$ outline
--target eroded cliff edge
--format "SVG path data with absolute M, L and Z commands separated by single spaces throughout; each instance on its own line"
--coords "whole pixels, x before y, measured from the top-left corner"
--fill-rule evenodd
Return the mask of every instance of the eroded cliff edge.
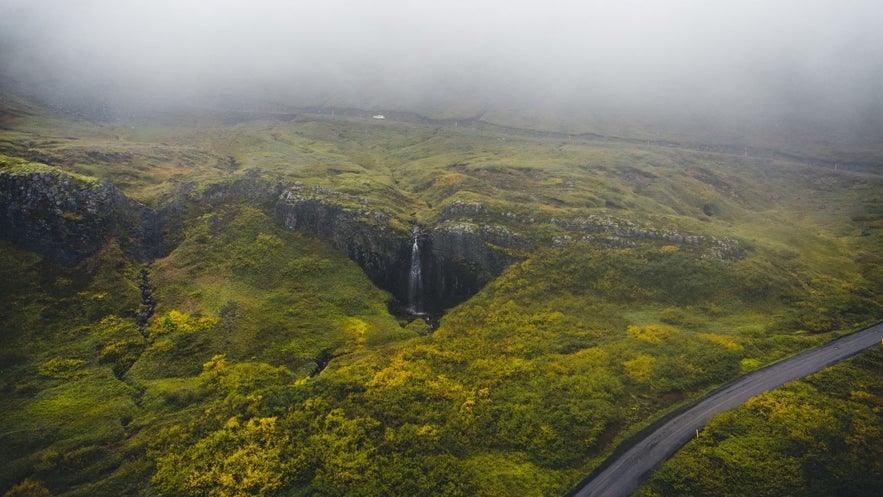
M 0 237 L 20 247 L 40 254 L 52 261 L 71 266 L 97 253 L 113 239 L 117 239 L 125 252 L 137 260 L 147 260 L 163 256 L 170 251 L 159 214 L 156 210 L 128 198 L 107 182 L 66 172 L 58 168 L 32 163 L 6 163 L 0 171 L 0 196 L 3 200 L 0 209 Z
M 41 254 L 49 260 L 64 265 L 73 265 L 98 253 L 114 239 L 128 256 L 142 262 L 166 256 L 179 243 L 184 219 L 193 214 L 210 210 L 226 203 L 245 202 L 262 208 L 287 229 L 310 233 L 328 240 L 332 246 L 347 253 L 376 285 L 388 291 L 400 302 L 405 302 L 414 232 L 423 251 L 424 299 L 427 311 L 438 312 L 466 300 L 516 260 L 511 251 L 531 248 L 528 242 L 502 228 L 447 220 L 412 231 L 410 223 L 382 210 L 349 201 L 346 196 L 320 187 L 306 187 L 298 183 L 291 185 L 255 174 L 234 180 L 205 185 L 185 184 L 155 208 L 128 198 L 108 182 L 67 172 L 57 167 L 19 161 L 6 161 L 0 169 L 0 194 L 4 200 L 0 212 L 0 237 L 22 248 Z
M 166 256 L 181 242 L 185 220 L 232 203 L 246 203 L 260 208 L 288 230 L 306 232 L 328 240 L 332 247 L 348 254 L 377 286 L 390 292 L 399 303 L 407 303 L 412 248 L 416 239 L 421 251 L 422 297 L 426 312 L 437 313 L 468 299 L 515 261 L 528 255 L 538 245 L 564 247 L 574 243 L 585 243 L 604 248 L 627 248 L 642 244 L 679 245 L 704 257 L 738 260 L 746 255 L 739 243 L 729 239 L 664 230 L 603 214 L 562 218 L 525 217 L 508 212 L 493 212 L 480 203 L 452 200 L 439 208 L 433 220 L 417 225 L 415 219 L 404 219 L 384 206 L 374 205 L 362 197 L 265 175 L 259 171 L 207 184 L 181 183 L 155 206 L 148 206 L 128 198 L 108 182 L 67 172 L 60 168 L 6 158 L 0 164 L 0 237 L 60 264 L 73 265 L 99 252 L 114 239 L 128 256 L 143 262 Z M 522 235 L 521 231 L 536 234 L 533 238 Z
M 308 188 L 301 185 L 295 185 L 284 190 L 275 206 L 276 219 L 287 229 L 312 233 L 329 240 L 335 247 L 346 252 L 350 258 L 359 264 L 375 284 L 389 291 L 400 302 L 407 302 L 412 247 L 415 235 L 422 251 L 423 301 L 428 312 L 438 312 L 468 299 L 517 259 L 510 250 L 530 249 L 531 243 L 505 230 L 479 226 L 463 222 L 444 222 L 434 225 L 412 227 L 409 223 L 368 205 L 336 198 L 342 196 L 321 188 Z

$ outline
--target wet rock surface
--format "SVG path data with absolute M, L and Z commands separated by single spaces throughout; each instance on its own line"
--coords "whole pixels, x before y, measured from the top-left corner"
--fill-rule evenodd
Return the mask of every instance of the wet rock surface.
M 65 265 L 72 265 L 99 252 L 113 238 L 117 238 L 124 251 L 142 261 L 160 256 L 166 252 L 159 214 L 155 210 L 125 197 L 109 183 L 78 176 L 48 166 L 30 170 L 0 171 L 0 195 L 4 199 L 0 211 L 0 237 L 28 250 L 39 253 L 52 261 Z

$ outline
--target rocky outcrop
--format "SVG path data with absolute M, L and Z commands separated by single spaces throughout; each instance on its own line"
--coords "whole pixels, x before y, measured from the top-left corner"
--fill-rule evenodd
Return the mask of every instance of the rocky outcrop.
M 346 252 L 352 260 L 359 264 L 374 283 L 393 294 L 399 302 L 406 303 L 408 299 L 408 288 L 413 240 L 411 230 L 394 229 L 394 216 L 379 210 L 370 208 L 364 199 L 328 191 L 322 188 L 307 189 L 300 184 L 282 192 L 276 207 L 276 218 L 286 229 L 308 232 L 329 240 L 337 248 Z M 423 304 L 428 312 L 437 312 L 462 302 L 474 294 L 511 264 L 516 258 L 505 249 L 517 250 L 529 248 L 529 244 L 503 227 L 481 226 L 465 223 L 446 223 L 438 226 L 419 228 L 415 231 L 421 251 L 421 266 L 423 277 Z
M 118 240 L 123 251 L 128 255 L 139 261 L 148 261 L 166 256 L 177 245 L 176 240 L 179 234 L 173 232 L 164 213 L 133 200 L 129 199 L 120 193 L 116 192 L 114 205 L 111 206 L 112 236 Z
M 271 208 L 275 203 L 286 186 L 281 179 L 265 176 L 256 170 L 249 170 L 242 177 L 211 183 L 186 183 L 181 185 L 175 195 L 174 202 L 191 203 L 202 206 L 206 204 L 216 206 L 228 203 L 245 202 L 264 208 Z
M 6 239 L 23 248 L 39 253 L 48 259 L 66 265 L 72 265 L 99 252 L 113 238 L 117 238 L 124 251 L 140 260 L 148 260 L 166 254 L 159 215 L 152 209 L 125 197 L 110 184 L 87 177 L 71 174 L 57 168 L 33 163 L 22 163 L 0 169 L 0 195 L 4 200 L 0 213 L 0 238 Z
M 189 214 L 233 202 L 244 202 L 262 207 L 274 213 L 278 222 L 287 229 L 311 233 L 328 240 L 358 264 L 375 284 L 391 293 L 400 302 L 407 303 L 413 234 L 407 223 L 380 209 L 371 208 L 365 198 L 316 187 L 308 188 L 298 183 L 286 187 L 279 181 L 252 174 L 231 181 L 208 184 L 182 184 L 160 209 L 154 209 L 127 198 L 109 183 L 69 173 L 59 168 L 31 163 L 21 163 L 0 168 L 0 193 L 4 199 L 0 219 L 0 237 L 63 265 L 73 265 L 97 253 L 113 239 L 117 240 L 125 253 L 138 260 L 147 261 L 167 255 L 179 239 L 181 222 Z M 466 300 L 514 261 L 513 251 L 530 249 L 530 244 L 503 226 L 444 220 L 440 225 L 415 229 L 421 251 L 421 268 L 425 278 L 423 298 L 427 312 L 437 312 Z
M 390 292 L 404 306 L 407 302 L 415 235 L 419 246 L 424 309 L 434 314 L 468 299 L 520 257 L 534 249 L 532 241 L 499 222 L 521 227 L 535 223 L 534 218 L 509 212 L 494 214 L 480 202 L 455 200 L 440 208 L 436 223 L 415 228 L 386 210 L 372 206 L 366 197 L 296 183 L 287 184 L 254 171 L 227 181 L 181 184 L 156 210 L 128 198 L 106 182 L 66 172 L 59 168 L 16 160 L 0 162 L 0 237 L 61 264 L 73 265 L 95 254 L 115 239 L 126 254 L 145 262 L 169 254 L 181 237 L 183 220 L 229 203 L 248 203 L 269 211 L 285 229 L 307 232 L 325 239 L 356 262 L 376 285 Z M 605 248 L 631 247 L 644 242 L 680 245 L 694 248 L 706 256 L 734 260 L 745 256 L 744 250 L 733 240 L 662 230 L 601 214 L 540 220 L 559 233 L 552 235 L 552 246 L 560 247 L 583 241 Z
M 272 208 L 284 186 L 280 181 L 263 177 L 255 171 L 233 180 L 206 184 L 184 183 L 156 209 L 128 198 L 107 182 L 67 172 L 60 168 L 8 158 L 0 163 L 0 194 L 4 201 L 0 209 L 0 238 L 8 240 L 21 247 L 41 254 L 51 261 L 66 265 L 73 265 L 97 253 L 112 239 L 117 240 L 125 254 L 139 261 L 147 261 L 167 255 L 177 244 L 183 234 L 182 221 L 188 214 L 206 210 L 226 203 L 245 202 L 267 209 Z
M 382 212 L 355 205 L 347 205 L 330 201 L 326 197 L 329 193 L 322 189 L 307 189 L 298 184 L 282 192 L 275 207 L 276 219 L 285 229 L 310 233 L 329 240 L 334 247 L 347 253 L 349 257 L 359 265 L 376 285 L 391 292 L 403 302 L 407 297 L 407 270 L 410 254 L 407 234 L 397 232 L 390 227 L 390 217 Z
M 52 260 L 65 264 L 71 265 L 93 254 L 106 244 L 112 233 L 111 220 L 105 214 L 114 201 L 114 190 L 107 184 L 81 180 L 56 169 L 46 168 L 20 169 L 13 172 L 0 171 L 0 193 L 5 201 L 0 216 L 0 236 L 23 248 L 40 253 Z
M 553 236 L 553 246 L 564 247 L 577 240 L 594 243 L 604 247 L 619 248 L 636 246 L 636 241 L 652 241 L 676 245 L 693 246 L 703 250 L 710 257 L 728 260 L 738 260 L 745 257 L 745 251 L 736 241 L 726 238 L 721 239 L 713 236 L 697 235 L 686 235 L 673 231 L 640 226 L 631 221 L 604 216 L 589 215 L 570 218 L 552 218 L 549 223 L 571 233 Z M 582 233 L 582 236 L 574 236 L 574 233 Z
M 426 230 L 423 242 L 426 256 L 423 268 L 425 301 L 434 303 L 440 309 L 447 308 L 464 301 L 476 293 L 487 283 L 500 274 L 516 260 L 513 251 L 531 249 L 531 244 L 502 226 L 478 225 L 463 222 L 461 223 L 448 223 Z

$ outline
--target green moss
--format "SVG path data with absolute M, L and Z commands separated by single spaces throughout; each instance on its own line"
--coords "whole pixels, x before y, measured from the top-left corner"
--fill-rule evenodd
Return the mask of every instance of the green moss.
M 137 263 L 127 260 L 116 246 L 74 268 L 60 268 L 0 241 L 0 331 L 4 340 L 0 373 L 5 402 L 0 407 L 0 491 L 30 478 L 69 495 L 201 494 L 230 490 L 255 470 L 248 491 L 297 495 L 559 495 L 581 479 L 623 438 L 667 410 L 727 379 L 883 316 L 879 179 L 831 173 L 783 161 L 759 160 L 633 141 L 506 133 L 503 129 L 437 126 L 300 115 L 288 121 L 199 122 L 192 126 L 74 122 L 48 115 L 22 117 L 16 129 L 3 129 L 2 175 L 48 174 L 93 186 L 106 179 L 135 199 L 182 208 L 181 244 L 148 267 L 158 308 L 143 337 L 132 317 L 141 306 Z M 411 220 L 433 226 L 501 227 L 530 241 L 537 249 L 514 252 L 519 261 L 475 296 L 445 315 L 435 331 L 420 320 L 402 326 L 385 308 L 390 296 L 374 287 L 357 266 L 325 241 L 281 229 L 267 212 L 243 202 L 195 204 L 205 192 L 250 177 L 281 185 L 294 183 L 341 208 L 385 213 L 395 237 L 409 236 Z M 861 423 L 874 427 L 868 412 L 880 393 L 864 371 L 816 380 L 813 389 L 838 399 L 848 461 Z M 752 446 L 776 451 L 760 437 L 702 447 L 722 458 L 753 456 Z M 789 483 L 798 455 L 786 454 L 776 461 L 761 458 L 744 470 L 769 469 Z M 710 237 L 735 239 L 742 250 L 740 257 L 718 257 Z M 791 410 L 816 394 L 806 389 L 776 399 Z M 760 428 L 743 415 L 731 420 L 739 435 Z M 657 237 L 661 233 L 703 236 L 696 245 Z M 789 418 L 784 426 L 799 434 L 804 425 Z M 594 219 L 582 227 L 564 227 L 575 219 Z M 681 468 L 705 467 L 695 460 Z
M 31 162 L 16 158 L 3 155 L 0 155 L 0 172 L 14 176 L 37 175 L 48 175 L 75 180 L 90 187 L 94 187 L 100 184 L 98 178 L 64 170 L 57 167 L 35 162 Z
M 82 374 L 77 371 L 86 361 L 79 359 L 63 358 L 57 356 L 50 359 L 41 365 L 39 369 L 40 375 L 50 378 L 65 379 L 70 379 Z
M 708 495 L 723 492 L 733 495 L 753 495 L 771 491 L 778 494 L 809 495 L 845 493 L 851 495 L 875 495 L 883 479 L 883 467 L 879 462 L 879 446 L 876 442 L 883 424 L 873 410 L 880 400 L 880 376 L 883 354 L 878 350 L 873 350 L 856 358 L 751 400 L 744 405 L 711 419 L 700 435 L 659 469 L 636 495 L 664 495 L 674 490 L 697 495 Z M 722 479 L 741 474 L 737 485 L 730 479 Z
M 80 222 L 84 220 L 83 214 L 74 212 L 63 212 L 61 215 L 62 218 L 69 221 Z

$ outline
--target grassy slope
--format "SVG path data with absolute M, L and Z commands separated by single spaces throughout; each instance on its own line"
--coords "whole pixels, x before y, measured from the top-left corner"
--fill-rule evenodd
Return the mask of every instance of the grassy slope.
M 62 495 L 141 493 L 151 486 L 163 493 L 344 494 L 561 495 L 611 451 L 615 441 L 671 407 L 739 373 L 880 317 L 882 201 L 880 180 L 764 160 L 608 142 L 521 137 L 471 129 L 305 116 L 286 121 L 96 124 L 60 120 L 19 103 L 6 103 L 16 111 L 2 117 L 1 152 L 108 179 L 136 199 L 156 203 L 179 184 L 233 178 L 252 167 L 358 196 L 401 217 L 430 222 L 454 199 L 483 205 L 473 221 L 504 224 L 533 239 L 540 248 L 472 299 L 449 313 L 434 334 L 421 337 L 417 322 L 404 329 L 384 311 L 386 295 L 373 288 L 356 266 L 318 240 L 280 230 L 262 213 L 248 206 L 231 206 L 190 217 L 182 246 L 149 268 L 159 306 L 145 342 L 134 326 L 139 265 L 123 259 L 113 246 L 99 258 L 72 269 L 58 268 L 8 246 L 3 246 L 3 400 L 0 432 L 6 454 L 0 490 L 31 476 Z M 737 239 L 748 253 L 738 262 L 711 259 L 701 250 L 644 241 L 628 249 L 604 250 L 578 243 L 562 249 L 550 248 L 550 236 L 562 233 L 551 221 L 591 215 L 627 220 L 646 227 Z M 310 379 L 317 362 L 334 356 L 326 370 Z

